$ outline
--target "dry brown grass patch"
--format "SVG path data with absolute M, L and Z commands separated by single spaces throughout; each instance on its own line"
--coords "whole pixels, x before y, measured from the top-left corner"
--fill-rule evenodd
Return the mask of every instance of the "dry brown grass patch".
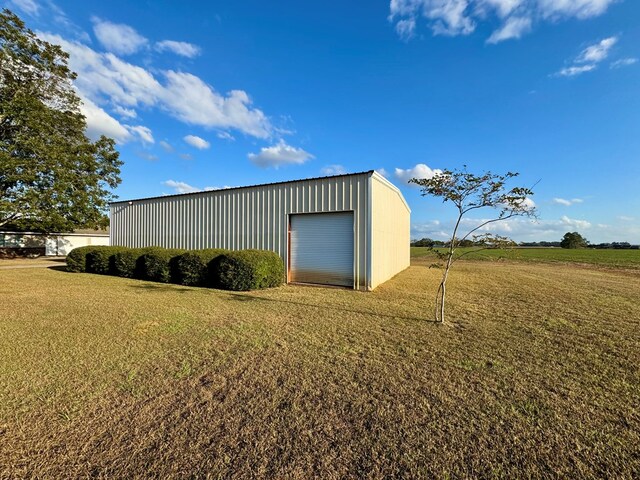
M 248 478 L 461 477 L 632 477 L 640 468 L 640 278 L 613 272 L 534 264 L 460 263 L 451 275 L 449 318 L 456 321 L 455 329 L 431 324 L 432 300 L 440 273 L 419 262 L 373 293 L 291 286 L 261 292 L 233 293 L 39 269 L 3 271 L 0 291 L 3 301 L 0 325 L 0 477 L 59 476 L 171 477 L 200 476 Z

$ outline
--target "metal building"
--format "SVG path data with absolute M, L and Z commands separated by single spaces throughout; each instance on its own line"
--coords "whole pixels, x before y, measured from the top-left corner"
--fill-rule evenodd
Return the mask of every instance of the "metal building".
M 134 247 L 156 246 L 190 249 L 212 248 L 239 249 L 265 249 L 277 252 L 284 261 L 287 282 L 346 286 L 361 290 L 371 290 L 409 266 L 410 238 L 410 210 L 400 191 L 384 177 L 373 171 L 359 173 L 243 187 L 115 202 L 110 205 L 110 245 Z

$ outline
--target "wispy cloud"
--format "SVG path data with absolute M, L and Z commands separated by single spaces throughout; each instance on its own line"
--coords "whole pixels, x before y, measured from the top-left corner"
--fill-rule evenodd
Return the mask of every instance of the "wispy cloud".
M 148 40 L 137 32 L 133 27 L 125 24 L 117 24 L 93 16 L 92 21 L 94 24 L 93 30 L 96 37 L 102 46 L 109 51 L 121 55 L 127 55 L 135 53 L 148 45 Z
M 199 188 L 182 181 L 166 180 L 168 181 L 163 182 L 163 185 L 173 189 L 175 193 L 181 194 L 188 193 L 192 193 L 204 191 L 209 191 L 222 190 L 235 187 L 229 186 L 224 186 L 220 187 L 212 186 L 207 186 L 203 188 Z
M 418 21 L 423 21 L 434 35 L 446 35 L 451 36 L 472 34 L 480 23 L 498 21 L 500 26 L 489 36 L 488 43 L 497 43 L 505 40 L 519 38 L 533 29 L 534 23 L 547 22 L 556 22 L 570 18 L 584 19 L 601 15 L 617 0 L 390 0 L 390 9 L 389 20 L 394 23 L 397 34 L 405 41 L 415 36 Z
M 494 44 L 507 40 L 520 38 L 527 33 L 531 31 L 532 27 L 532 19 L 525 17 L 511 17 L 505 21 L 505 23 L 497 30 L 495 30 L 487 40 L 487 43 Z
M 38 36 L 52 43 L 62 46 L 70 55 L 70 67 L 79 74 L 74 84 L 84 99 L 91 103 L 87 108 L 92 110 L 87 117 L 89 127 L 95 130 L 119 131 L 118 139 L 125 140 L 127 128 L 104 111 L 103 106 L 107 105 L 120 114 L 126 111 L 130 119 L 139 107 L 155 107 L 186 124 L 212 128 L 235 129 L 253 137 L 266 139 L 271 137 L 274 128 L 266 115 L 260 110 L 253 107 L 249 95 L 241 90 L 234 90 L 223 96 L 202 79 L 190 73 L 169 70 L 161 71 L 140 66 L 123 60 L 115 54 L 98 52 L 81 41 L 69 40 L 54 34 L 38 32 Z
M 194 58 L 201 54 L 201 49 L 196 45 L 186 42 L 170 40 L 163 40 L 155 44 L 156 49 L 161 52 L 165 51 L 169 51 L 181 56 L 189 58 Z
M 553 76 L 573 77 L 596 69 L 598 65 L 608 57 L 612 48 L 618 41 L 620 37 L 615 36 L 604 39 L 595 44 L 588 46 L 573 60 L 571 65 L 560 70 Z
M 638 58 L 632 57 L 628 57 L 630 58 L 623 58 L 615 61 L 611 63 L 610 68 L 615 69 L 633 65 L 637 63 L 638 62 Z
M 618 41 L 618 37 L 614 36 L 612 37 L 606 38 L 595 44 L 585 48 L 575 60 L 576 63 L 588 63 L 593 64 L 601 62 L 607 58 L 611 49 Z
M 250 153 L 248 156 L 251 162 L 260 167 L 265 168 L 271 167 L 276 168 L 287 165 L 300 165 L 315 157 L 301 148 L 296 148 L 291 146 L 280 140 L 276 145 L 261 148 L 260 153 Z
M 136 155 L 141 158 L 152 162 L 158 160 L 158 156 L 149 152 L 141 151 L 138 152 L 136 152 Z
M 173 153 L 175 150 L 173 146 L 168 142 L 165 140 L 163 140 L 159 142 L 159 144 L 165 152 L 169 153 Z
M 217 133 L 217 137 L 224 140 L 231 141 L 235 141 L 235 137 L 229 133 L 225 131 L 222 131 Z
M 40 6 L 36 1 L 32 0 L 12 0 L 8 3 L 23 12 L 33 16 L 37 16 L 40 11 Z
M 197 149 L 202 150 L 210 148 L 210 143 L 202 138 L 194 135 L 186 135 L 183 139 L 186 143 Z
M 557 76 L 573 77 L 593 70 L 597 67 L 594 65 L 584 65 L 582 66 L 576 66 L 566 67 L 557 72 Z
M 184 182 L 171 180 L 168 180 L 162 183 L 168 187 L 173 189 L 175 193 L 183 194 L 184 193 L 191 193 L 201 191 L 202 189 L 195 187 Z
M 579 198 L 568 199 L 560 198 L 557 197 L 552 199 L 552 203 L 565 206 L 570 206 L 583 203 L 584 200 Z
M 344 166 L 336 164 L 332 164 L 334 165 L 328 165 L 322 168 L 321 170 L 321 174 L 326 175 L 341 175 L 347 173 L 347 171 Z
M 407 41 L 414 37 L 415 35 L 416 22 L 415 18 L 409 18 L 407 19 L 403 19 L 398 21 L 395 26 L 395 29 L 400 38 Z

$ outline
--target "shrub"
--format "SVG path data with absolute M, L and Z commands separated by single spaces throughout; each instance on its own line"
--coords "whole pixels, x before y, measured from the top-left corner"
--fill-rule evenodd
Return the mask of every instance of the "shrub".
M 68 253 L 66 259 L 67 267 L 67 271 L 72 272 L 86 272 L 86 257 L 89 252 L 93 251 L 97 247 L 93 246 L 85 246 L 83 247 L 79 247 L 74 249 Z
M 171 281 L 178 284 L 190 286 L 213 286 L 208 273 L 208 264 L 222 254 L 229 251 L 221 249 L 204 249 L 189 251 L 175 257 L 170 261 Z
M 105 275 L 114 274 L 114 258 L 117 253 L 123 252 L 130 249 L 126 247 L 114 246 L 96 246 L 86 254 L 86 272 L 90 273 L 103 274 Z
M 219 288 L 230 290 L 241 291 L 274 287 L 281 285 L 284 279 L 284 265 L 279 255 L 274 252 L 259 250 L 243 250 L 228 252 L 219 256 L 209 264 L 209 273 L 212 283 Z
M 150 247 L 145 249 L 145 253 L 138 259 L 137 266 L 140 270 L 142 274 L 141 278 L 143 279 L 166 283 L 171 282 L 171 270 L 170 266 L 172 258 L 185 253 L 185 250 L 173 249 L 167 249 L 159 247 Z
M 115 275 L 126 278 L 143 278 L 144 276 L 139 260 L 146 251 L 146 249 L 130 248 L 132 249 L 124 249 L 116 253 L 113 257 L 113 268 L 112 273 Z

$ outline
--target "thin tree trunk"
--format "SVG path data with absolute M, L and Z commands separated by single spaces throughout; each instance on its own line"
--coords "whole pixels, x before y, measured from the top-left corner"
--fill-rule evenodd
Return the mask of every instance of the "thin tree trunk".
M 455 250 L 455 242 L 457 233 L 463 213 L 461 209 L 459 208 L 460 213 L 455 226 L 450 244 L 444 273 L 438 291 L 436 298 L 436 310 L 435 321 L 441 323 L 445 323 L 445 312 L 446 290 L 446 284 L 449 271 L 453 262 L 453 258 Z M 438 311 L 438 296 L 440 301 L 439 312 Z

